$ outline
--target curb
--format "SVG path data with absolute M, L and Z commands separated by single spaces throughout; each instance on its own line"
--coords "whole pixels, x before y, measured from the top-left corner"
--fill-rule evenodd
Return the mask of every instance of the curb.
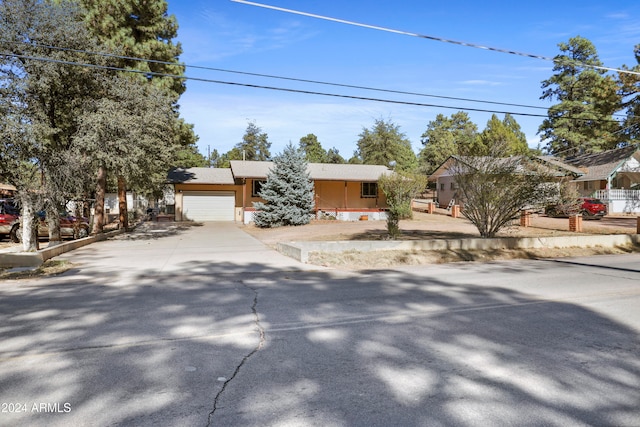
M 364 252 L 400 250 L 442 251 L 447 250 L 482 250 L 515 249 L 564 248 L 577 247 L 615 247 L 633 245 L 640 245 L 640 234 L 628 234 L 626 235 L 600 235 L 576 236 L 531 237 L 517 238 L 513 237 L 485 239 L 480 238 L 460 239 L 405 241 L 331 241 L 323 242 L 317 241 L 278 243 L 277 250 L 285 255 L 307 264 L 310 252 L 329 252 L 338 253 L 352 251 Z
M 50 248 L 45 248 L 35 252 L 10 252 L 0 253 L 0 268 L 27 267 L 39 267 L 47 260 L 62 254 L 96 242 L 105 240 L 116 235 L 123 233 L 125 230 L 117 230 L 59 244 Z

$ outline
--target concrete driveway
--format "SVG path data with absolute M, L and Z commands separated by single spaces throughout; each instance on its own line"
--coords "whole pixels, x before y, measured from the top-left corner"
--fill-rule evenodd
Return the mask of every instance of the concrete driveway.
M 306 270 L 319 268 L 303 264 L 281 254 L 241 230 L 241 226 L 231 222 L 211 222 L 190 224 L 172 223 L 156 223 L 148 222 L 141 225 L 134 232 L 118 236 L 107 242 L 100 242 L 62 255 L 57 259 L 66 259 L 76 263 L 85 264 L 84 272 L 100 272 L 114 274 L 113 278 L 126 276 L 129 269 L 135 270 L 135 274 L 139 274 L 142 269 L 149 273 L 158 274 L 207 265 L 207 271 L 218 271 L 223 274 L 235 271 L 254 272 L 293 270 Z

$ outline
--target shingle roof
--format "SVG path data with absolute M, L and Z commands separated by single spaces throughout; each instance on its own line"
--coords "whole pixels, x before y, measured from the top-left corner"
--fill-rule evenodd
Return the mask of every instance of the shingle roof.
M 310 176 L 313 180 L 329 180 L 352 181 L 377 181 L 381 175 L 392 173 L 386 166 L 376 165 L 341 164 L 308 163 L 308 169 Z
M 248 161 L 238 160 L 234 161 L 230 161 L 232 173 L 235 178 L 266 178 L 269 171 L 273 164 L 273 162 L 263 161 Z
M 387 167 L 378 165 L 331 164 L 315 163 L 309 163 L 307 169 L 312 180 L 328 180 L 351 181 L 377 181 L 382 174 L 391 173 Z M 231 169 L 235 178 L 260 178 L 265 179 L 274 162 L 258 161 L 231 161 Z
M 575 175 L 584 175 L 585 171 L 574 166 L 568 164 L 553 156 L 537 156 L 537 158 L 550 165 L 556 168 L 563 169 Z
M 586 173 L 575 181 L 606 180 L 628 159 L 638 150 L 638 146 L 630 146 L 628 147 L 605 151 L 600 153 L 590 154 L 575 157 L 566 159 L 565 162 L 573 166 L 583 169 Z
M 168 181 L 172 183 L 182 183 L 205 184 L 234 184 L 234 179 L 230 168 L 211 168 L 195 167 L 193 168 L 175 168 L 171 170 L 168 175 Z
M 234 178 L 243 178 L 266 179 L 269 171 L 273 166 L 273 162 L 263 161 L 230 161 L 231 168 L 173 168 L 168 175 L 168 181 L 172 183 L 217 184 L 234 184 Z M 312 180 L 362 181 L 377 181 L 381 175 L 391 173 L 388 167 L 377 165 L 331 164 L 309 163 L 307 169 Z

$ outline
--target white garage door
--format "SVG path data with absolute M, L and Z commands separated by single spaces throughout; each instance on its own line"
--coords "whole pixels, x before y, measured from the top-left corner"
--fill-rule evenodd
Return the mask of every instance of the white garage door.
M 204 191 L 200 192 L 183 192 L 183 219 L 195 221 L 234 221 L 235 217 L 235 192 L 213 191 Z

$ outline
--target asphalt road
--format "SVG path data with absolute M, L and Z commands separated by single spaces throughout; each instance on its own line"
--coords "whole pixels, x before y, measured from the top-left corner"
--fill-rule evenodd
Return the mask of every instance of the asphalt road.
M 209 227 L 147 233 L 93 245 L 66 255 L 78 263 L 78 268 L 60 277 L 22 282 L 0 282 L 0 425 L 7 426 L 462 426 L 513 425 L 546 426 L 640 426 L 640 254 L 548 261 L 515 261 L 486 264 L 463 264 L 352 272 L 345 272 L 301 265 L 274 252 L 237 229 Z

